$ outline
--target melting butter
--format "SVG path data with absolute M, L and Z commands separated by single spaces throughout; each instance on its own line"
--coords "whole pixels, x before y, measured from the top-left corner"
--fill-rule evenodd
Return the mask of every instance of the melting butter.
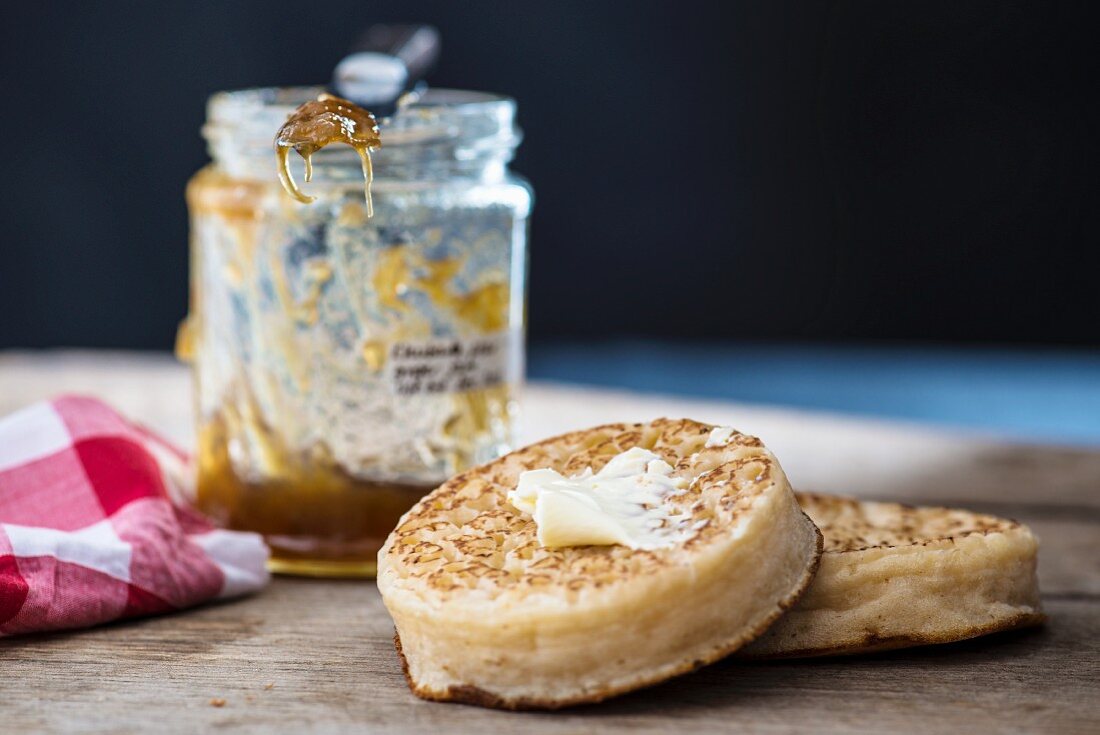
M 366 216 L 373 216 L 371 189 L 373 170 L 370 151 L 382 146 L 379 131 L 373 114 L 349 101 L 329 94 L 322 94 L 314 101 L 306 102 L 295 110 L 277 132 L 275 142 L 280 180 L 284 188 L 289 194 L 302 203 L 311 203 L 316 199 L 301 191 L 290 171 L 288 155 L 291 148 L 301 155 L 305 163 L 305 179 L 308 184 L 312 178 L 312 155 L 331 143 L 339 142 L 351 146 L 360 156 L 365 185 Z
M 522 472 L 517 487 L 508 493 L 509 502 L 520 511 L 531 515 L 536 523 L 539 544 L 550 548 L 587 545 L 622 545 L 634 549 L 648 550 L 671 547 L 681 543 L 695 533 L 688 516 L 678 516 L 666 499 L 684 492 L 688 481 L 672 476 L 673 467 L 651 451 L 636 447 L 614 457 L 597 473 L 588 468 L 581 474 L 568 478 L 551 469 L 539 469 Z
M 704 447 L 709 448 L 727 445 L 736 431 L 733 427 L 725 426 L 716 426 L 711 431 Z

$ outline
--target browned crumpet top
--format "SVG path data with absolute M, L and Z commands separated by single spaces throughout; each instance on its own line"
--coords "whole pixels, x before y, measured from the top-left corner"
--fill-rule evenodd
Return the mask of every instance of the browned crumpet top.
M 921 545 L 978 534 L 1001 532 L 1021 527 L 1014 521 L 987 515 L 936 507 L 913 507 L 895 503 L 862 502 L 850 498 L 799 492 L 795 494 L 803 509 L 820 529 L 824 537 L 824 553 L 833 553 L 859 551 L 873 548 Z
M 648 424 L 615 424 L 573 433 L 533 445 L 454 478 L 421 500 L 396 528 L 386 551 L 397 575 L 427 585 L 444 596 L 472 595 L 489 599 L 507 596 L 526 597 L 545 585 L 562 586 L 571 594 L 617 583 L 632 576 L 650 573 L 678 560 L 681 555 L 727 532 L 771 483 L 776 466 L 774 458 L 757 438 L 734 432 L 722 446 L 705 447 L 713 426 L 688 420 L 661 419 Z M 689 480 L 685 493 L 670 497 L 671 515 L 698 530 L 681 547 L 646 551 L 620 546 L 576 546 L 550 549 L 538 544 L 536 523 L 509 503 L 506 496 L 524 470 L 551 468 L 569 477 L 590 467 L 596 472 L 613 457 L 635 446 L 654 452 L 674 467 L 673 476 Z

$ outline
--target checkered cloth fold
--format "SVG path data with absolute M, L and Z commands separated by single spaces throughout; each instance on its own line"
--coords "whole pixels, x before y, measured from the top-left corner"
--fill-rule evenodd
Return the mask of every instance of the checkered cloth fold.
M 46 630 L 82 627 L 118 619 L 181 609 L 212 599 L 236 596 L 260 589 L 267 581 L 267 551 L 259 535 L 217 529 L 172 498 L 181 498 L 189 476 L 188 457 L 162 438 L 128 421 L 97 399 L 69 396 L 31 406 L 0 420 L 0 636 Z

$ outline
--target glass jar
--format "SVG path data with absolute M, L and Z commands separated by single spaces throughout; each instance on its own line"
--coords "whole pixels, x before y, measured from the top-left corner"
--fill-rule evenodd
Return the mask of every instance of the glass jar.
M 192 364 L 198 431 L 196 506 L 223 526 L 262 532 L 271 547 L 273 571 L 304 574 L 361 576 L 374 574 L 376 552 L 398 519 L 417 499 L 451 475 L 508 451 L 516 418 L 516 399 L 522 376 L 527 220 L 533 198 L 528 185 L 506 168 L 520 139 L 513 100 L 482 93 L 435 89 L 380 124 L 383 147 L 374 152 L 373 217 L 367 218 L 360 160 L 353 149 L 335 144 L 315 154 L 312 182 L 303 189 L 317 200 L 307 206 L 294 200 L 279 186 L 272 140 L 292 109 L 323 91 L 312 87 L 221 92 L 211 98 L 204 133 L 214 162 L 194 175 L 186 191 L 191 220 L 191 308 L 180 334 L 178 352 Z

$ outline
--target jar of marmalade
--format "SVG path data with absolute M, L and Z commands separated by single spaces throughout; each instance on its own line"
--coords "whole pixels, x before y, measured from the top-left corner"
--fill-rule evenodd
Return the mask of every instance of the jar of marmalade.
M 373 153 L 373 217 L 366 210 L 360 157 L 349 147 L 332 146 L 316 153 L 306 191 L 317 199 L 308 205 L 295 200 L 280 185 L 271 139 L 296 106 L 319 95 L 318 88 L 289 88 L 222 92 L 211 98 L 204 132 L 213 161 L 194 176 L 186 191 L 191 220 L 191 305 L 176 351 L 192 365 L 198 432 L 196 507 L 226 527 L 261 532 L 271 547 L 273 571 L 313 575 L 372 576 L 377 551 L 400 516 L 420 497 L 449 476 L 506 452 L 512 439 L 523 359 L 527 222 L 533 200 L 529 186 L 507 168 L 519 140 L 513 100 L 476 92 L 432 90 L 379 124 L 383 148 Z

